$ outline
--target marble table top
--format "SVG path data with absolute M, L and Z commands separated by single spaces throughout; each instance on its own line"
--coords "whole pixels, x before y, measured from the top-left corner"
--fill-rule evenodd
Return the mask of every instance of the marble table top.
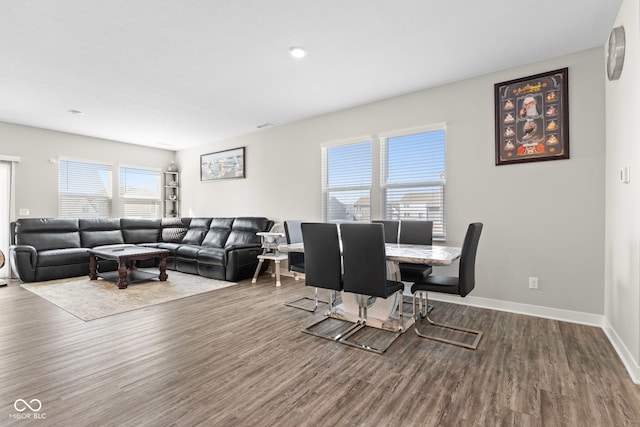
M 386 256 L 388 260 L 399 262 L 404 262 L 421 264 L 443 266 L 450 265 L 461 256 L 461 247 L 455 247 L 431 245 L 418 245 L 404 244 L 386 243 Z M 280 244 L 277 249 L 284 252 L 304 252 L 304 248 L 302 243 L 294 244 Z

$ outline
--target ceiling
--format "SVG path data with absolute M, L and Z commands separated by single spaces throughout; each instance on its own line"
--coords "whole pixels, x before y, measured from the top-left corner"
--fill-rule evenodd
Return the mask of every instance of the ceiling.
M 173 150 L 202 145 L 258 130 L 260 125 L 275 126 L 403 94 L 604 45 L 622 0 L 485 0 L 57 0 L 0 0 L 0 121 Z M 289 57 L 290 46 L 304 46 L 309 54 L 302 60 Z M 84 114 L 70 114 L 73 109 Z

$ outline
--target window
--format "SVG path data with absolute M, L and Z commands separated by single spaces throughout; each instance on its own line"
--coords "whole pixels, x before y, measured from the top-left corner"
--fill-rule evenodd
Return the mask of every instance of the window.
M 388 134 L 380 137 L 381 147 L 381 187 L 382 215 L 384 219 L 395 220 L 428 220 L 433 221 L 433 238 L 445 238 L 445 202 L 444 198 L 445 176 L 445 134 L 444 125 L 434 130 Z
M 322 147 L 323 195 L 323 220 L 328 221 L 367 221 L 378 218 L 390 220 L 429 220 L 434 222 L 433 238 L 444 239 L 446 235 L 445 220 L 445 124 L 430 126 L 381 134 L 377 137 L 364 137 Z
M 369 221 L 371 217 L 372 148 L 372 142 L 360 140 L 353 142 L 345 142 L 339 145 L 330 146 L 322 148 L 323 170 L 323 219 L 328 222 L 355 221 Z
M 112 200 L 112 166 L 109 164 L 67 159 L 59 159 L 59 216 L 77 218 L 107 218 L 111 216 Z
M 131 167 L 120 167 L 119 191 L 120 197 L 120 217 L 157 218 L 161 217 L 161 175 L 159 170 L 147 169 Z

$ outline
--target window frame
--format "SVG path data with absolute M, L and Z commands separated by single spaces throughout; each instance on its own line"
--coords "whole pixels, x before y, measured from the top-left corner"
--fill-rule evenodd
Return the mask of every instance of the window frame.
M 379 187 L 380 197 L 380 204 L 379 209 L 381 218 L 389 220 L 398 218 L 390 218 L 387 213 L 387 195 L 389 190 L 407 188 L 442 187 L 442 233 L 437 233 L 434 226 L 433 240 L 446 240 L 446 184 L 446 153 L 447 127 L 445 122 L 441 122 L 428 125 L 396 130 L 380 133 L 378 135 L 380 154 L 380 183 Z M 432 132 L 436 131 L 444 131 L 443 145 L 444 155 L 444 176 L 440 180 L 418 181 L 404 183 L 386 183 L 389 175 L 388 164 L 388 140 L 392 138 Z
M 159 168 L 148 167 L 128 164 L 120 164 L 118 167 L 118 184 L 119 206 L 118 211 L 119 217 L 136 218 L 144 218 L 157 219 L 162 217 L 163 201 L 162 193 L 163 181 L 162 183 L 163 174 L 162 170 Z M 138 170 L 152 172 L 157 180 L 157 197 L 135 197 L 129 196 L 122 190 L 125 188 L 125 184 L 122 179 L 122 172 L 128 170 Z M 156 216 L 139 216 L 125 215 L 124 209 L 127 204 L 126 201 L 153 201 L 153 206 L 155 206 Z M 141 203 L 143 206 L 145 203 Z
M 60 156 L 58 159 L 58 181 L 57 185 L 58 191 L 58 216 L 61 218 L 112 218 L 114 200 L 113 193 L 113 175 L 114 167 L 113 163 L 93 160 L 76 158 L 64 156 Z M 88 216 L 75 214 L 68 210 L 63 210 L 63 194 L 75 194 L 69 192 L 63 193 L 61 190 L 61 186 L 62 182 L 61 178 L 63 162 L 81 163 L 86 165 L 101 166 L 109 167 L 106 170 L 108 177 L 106 181 L 107 187 L 106 189 L 107 197 L 100 197 L 104 200 L 107 200 L 106 207 L 106 216 L 98 215 L 92 215 Z M 99 196 L 94 195 L 90 196 L 97 199 Z M 67 215 L 71 212 L 73 215 L 69 216 Z M 95 168 L 96 172 L 101 169 Z
M 373 189 L 374 183 L 374 172 L 372 168 L 370 180 L 368 185 L 356 185 L 329 187 L 329 161 L 328 157 L 330 148 L 366 143 L 370 143 L 371 155 L 371 167 L 373 168 L 374 161 L 375 145 L 373 135 L 364 135 L 362 136 L 338 140 L 323 144 L 321 147 L 322 155 L 321 153 L 322 193 L 321 214 L 322 220 L 326 222 L 333 221 L 341 221 L 328 219 L 328 199 L 331 192 L 340 191 L 369 191 L 370 208 L 369 217 L 371 218 L 373 203 L 372 197 L 374 193 Z

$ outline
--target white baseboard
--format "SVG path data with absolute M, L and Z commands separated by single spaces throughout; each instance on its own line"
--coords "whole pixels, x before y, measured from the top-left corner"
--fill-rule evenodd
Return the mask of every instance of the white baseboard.
M 605 317 L 603 328 L 602 328 L 615 350 L 617 352 L 629 374 L 632 380 L 636 384 L 640 384 L 640 367 L 630 351 L 628 349 L 606 318 Z
M 433 300 L 460 304 L 526 315 L 593 326 L 603 327 L 604 315 L 599 315 L 574 311 L 546 307 L 478 297 L 470 296 L 463 298 L 453 295 L 429 293 L 429 298 Z

